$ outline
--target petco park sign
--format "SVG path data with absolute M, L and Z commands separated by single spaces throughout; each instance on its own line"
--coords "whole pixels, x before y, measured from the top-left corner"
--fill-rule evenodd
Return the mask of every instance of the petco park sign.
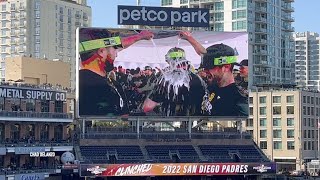
M 202 9 L 196 8 L 178 8 L 158 7 L 136 6 L 123 6 L 119 5 L 118 8 L 118 24 L 123 25 L 138 25 L 161 26 L 167 26 L 190 27 L 209 27 L 209 10 L 201 8 Z

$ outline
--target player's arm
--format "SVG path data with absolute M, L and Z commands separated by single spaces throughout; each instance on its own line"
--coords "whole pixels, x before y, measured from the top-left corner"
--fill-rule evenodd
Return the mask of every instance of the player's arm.
M 183 39 L 187 40 L 194 48 L 198 55 L 201 55 L 206 53 L 207 52 L 205 48 L 195 39 L 192 36 L 190 32 L 185 31 L 181 31 L 179 34 L 180 38 Z
M 149 40 L 154 37 L 154 35 L 151 31 L 145 30 L 142 31 L 138 34 L 127 37 L 123 37 L 121 40 L 122 45 L 124 49 L 127 48 L 133 44 L 141 40 Z

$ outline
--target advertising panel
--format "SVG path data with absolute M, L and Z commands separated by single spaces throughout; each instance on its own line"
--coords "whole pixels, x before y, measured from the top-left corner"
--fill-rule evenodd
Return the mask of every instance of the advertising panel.
M 66 96 L 66 92 L 60 91 L 56 91 L 41 89 L 34 89 L 21 87 L 5 86 L 0 86 L 0 97 L 9 98 L 28 99 L 39 100 L 58 101 L 66 101 L 67 97 Z
M 118 25 L 134 25 L 157 26 L 168 26 L 173 27 L 171 26 L 186 27 L 209 27 L 209 9 L 201 8 L 202 9 L 196 8 L 182 8 L 162 7 L 140 6 L 128 6 L 118 5 Z
M 181 117 L 190 116 L 197 117 L 201 116 L 218 117 L 233 117 L 248 118 L 248 37 L 247 33 L 238 32 L 184 31 L 152 30 L 110 29 L 88 28 L 79 28 L 77 34 L 79 63 L 77 86 L 77 109 L 79 117 L 138 116 L 166 116 Z
M 94 176 L 188 176 L 195 175 L 199 176 L 208 175 L 251 175 L 272 174 L 276 173 L 276 163 L 175 163 L 171 164 L 110 164 L 106 165 L 96 164 L 80 164 L 80 176 L 84 177 L 85 176 L 91 177 Z

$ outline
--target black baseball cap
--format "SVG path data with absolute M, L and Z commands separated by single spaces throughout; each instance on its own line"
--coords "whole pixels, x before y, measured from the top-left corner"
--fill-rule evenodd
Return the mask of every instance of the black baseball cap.
M 153 69 L 149 66 L 145 66 L 144 70 L 151 70 Z
M 223 44 L 216 44 L 207 48 L 207 53 L 206 53 L 203 55 L 201 65 L 200 63 L 200 68 L 207 69 L 211 69 L 216 66 L 221 66 L 227 64 L 237 64 L 237 57 L 235 52 L 233 48 L 227 45 Z
M 248 59 L 245 59 L 243 60 L 239 63 L 241 67 L 242 66 L 248 66 Z

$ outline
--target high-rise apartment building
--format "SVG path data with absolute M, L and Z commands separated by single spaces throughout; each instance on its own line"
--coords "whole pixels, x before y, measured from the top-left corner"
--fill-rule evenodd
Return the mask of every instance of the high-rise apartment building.
M 48 60 L 58 59 L 65 62 L 69 62 L 71 66 L 70 73 L 70 86 L 75 87 L 76 62 L 75 55 L 76 46 L 75 41 L 76 35 L 75 31 L 77 27 L 82 26 L 87 27 L 91 26 L 91 8 L 85 5 L 85 1 L 79 1 L 79 5 L 77 1 L 59 0 L 7 0 L 0 2 L 0 19 L 1 23 L 0 28 L 1 64 L 0 76 L 1 80 L 4 80 L 5 74 L 5 63 L 4 61 L 6 57 L 25 56 L 31 56 L 37 58 L 50 59 Z
M 318 125 L 320 110 L 320 93 L 316 92 L 291 89 L 292 90 L 264 90 L 252 91 L 249 98 L 250 114 L 249 118 L 245 124 L 245 129 L 252 134 L 254 140 L 270 159 L 278 163 L 278 170 L 296 170 L 304 169 L 304 163 L 319 158 L 318 143 Z
M 209 30 L 216 31 L 247 31 L 249 34 L 249 43 L 252 54 L 249 55 L 249 63 L 250 69 L 249 86 L 256 85 L 295 84 L 294 71 L 294 41 L 291 34 L 295 29 L 291 26 L 294 19 L 290 14 L 295 11 L 292 6 L 293 0 L 162 0 L 162 6 L 173 7 L 204 8 L 210 9 L 210 25 Z
M 295 56 L 296 66 L 295 70 L 296 74 L 296 84 L 302 87 L 305 87 L 309 89 L 320 90 L 320 75 L 319 71 L 320 65 L 320 38 L 318 33 L 310 32 L 298 32 L 294 34 L 295 44 Z

